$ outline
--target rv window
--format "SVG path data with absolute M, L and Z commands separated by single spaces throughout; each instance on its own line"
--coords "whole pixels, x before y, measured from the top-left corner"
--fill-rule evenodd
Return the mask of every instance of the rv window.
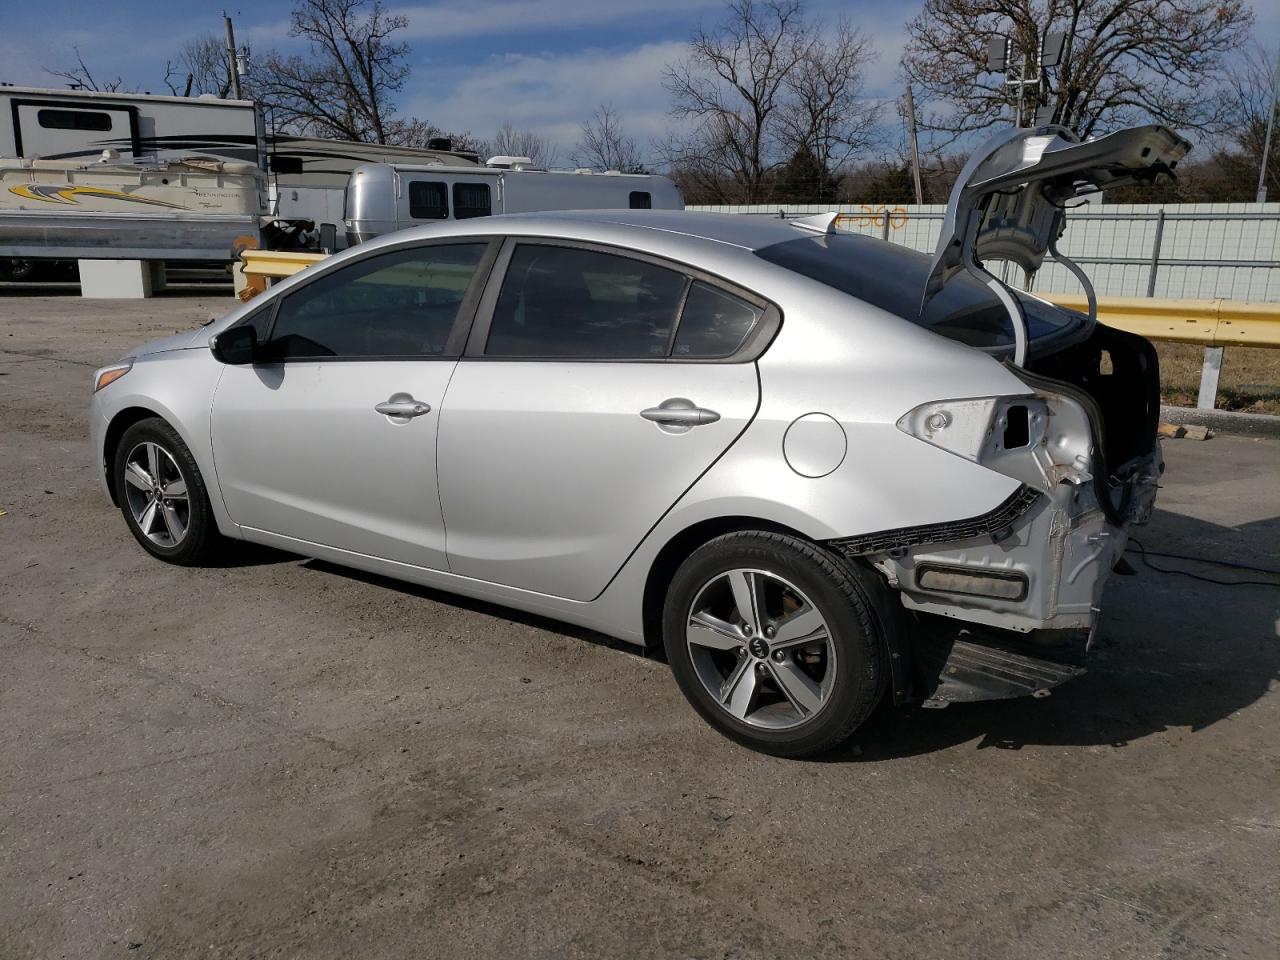
M 40 127 L 48 129 L 59 129 L 93 131 L 110 131 L 112 127 L 112 118 L 108 113 L 54 109 L 42 109 L 37 112 L 37 121 Z
M 514 357 L 618 359 L 661 359 L 666 356 L 670 334 L 686 283 L 683 274 L 639 260 L 593 251 L 536 244 L 518 245 L 509 263 L 492 320 L 485 352 L 487 356 Z
M 632 191 L 629 195 L 629 205 L 630 209 L 652 209 L 652 204 L 651 193 L 644 191 Z
M 696 281 L 690 289 L 681 317 L 672 356 L 679 358 L 705 358 L 710 359 L 728 357 L 737 351 L 762 315 L 760 310 L 736 297 Z
M 485 183 L 454 183 L 453 188 L 453 195 L 454 217 L 459 220 L 476 217 L 489 216 L 492 211 L 489 185 Z
M 448 219 L 447 190 L 445 183 L 439 182 L 411 181 L 409 187 L 410 216 L 416 219 Z
M 421 357 L 443 355 L 459 308 L 488 245 L 482 243 L 428 245 L 364 258 L 304 285 L 280 301 L 266 354 L 273 360 Z
M 303 173 L 303 157 L 280 154 L 271 154 L 268 158 L 268 168 L 272 173 L 290 175 Z

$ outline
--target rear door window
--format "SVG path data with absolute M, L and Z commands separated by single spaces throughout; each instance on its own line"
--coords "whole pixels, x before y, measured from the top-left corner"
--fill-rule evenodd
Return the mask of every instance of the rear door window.
M 484 355 L 518 358 L 663 359 L 668 353 L 670 340 L 687 282 L 683 273 L 634 258 L 583 249 L 540 244 L 521 244 L 515 249 L 506 272 L 490 326 Z

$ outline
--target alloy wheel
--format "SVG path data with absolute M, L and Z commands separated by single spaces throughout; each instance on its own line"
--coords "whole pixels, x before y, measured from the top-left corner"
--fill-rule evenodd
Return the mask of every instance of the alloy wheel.
M 133 519 L 143 534 L 156 545 L 166 548 L 176 547 L 186 535 L 190 522 L 190 504 L 186 480 L 172 455 L 156 442 L 144 441 L 133 447 L 126 458 L 124 467 L 125 495 Z
M 812 719 L 830 699 L 836 678 L 836 651 L 828 624 L 814 603 L 793 584 L 766 570 L 737 568 L 717 575 L 697 591 L 686 621 L 686 640 L 694 671 L 716 704 L 732 717 L 751 726 L 784 731 Z

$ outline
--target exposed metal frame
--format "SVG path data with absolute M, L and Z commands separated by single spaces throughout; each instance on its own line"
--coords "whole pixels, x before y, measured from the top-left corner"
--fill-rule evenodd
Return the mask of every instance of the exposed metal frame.
M 828 540 L 825 544 L 850 559 L 877 553 L 882 553 L 929 544 L 957 542 L 979 536 L 995 534 L 1011 525 L 1041 499 L 1042 494 L 1028 486 L 1022 485 L 1004 501 L 986 513 L 964 520 L 893 529 Z

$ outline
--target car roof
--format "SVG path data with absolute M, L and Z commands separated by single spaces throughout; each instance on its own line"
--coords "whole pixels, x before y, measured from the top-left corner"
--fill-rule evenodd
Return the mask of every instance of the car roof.
M 519 232 L 547 230 L 559 233 L 566 228 L 596 225 L 660 231 L 730 245 L 749 251 L 814 234 L 777 216 L 712 213 L 693 211 L 623 210 L 619 209 L 509 214 L 492 217 L 485 232 L 506 233 L 518 225 Z M 479 221 L 466 221 L 478 227 Z

